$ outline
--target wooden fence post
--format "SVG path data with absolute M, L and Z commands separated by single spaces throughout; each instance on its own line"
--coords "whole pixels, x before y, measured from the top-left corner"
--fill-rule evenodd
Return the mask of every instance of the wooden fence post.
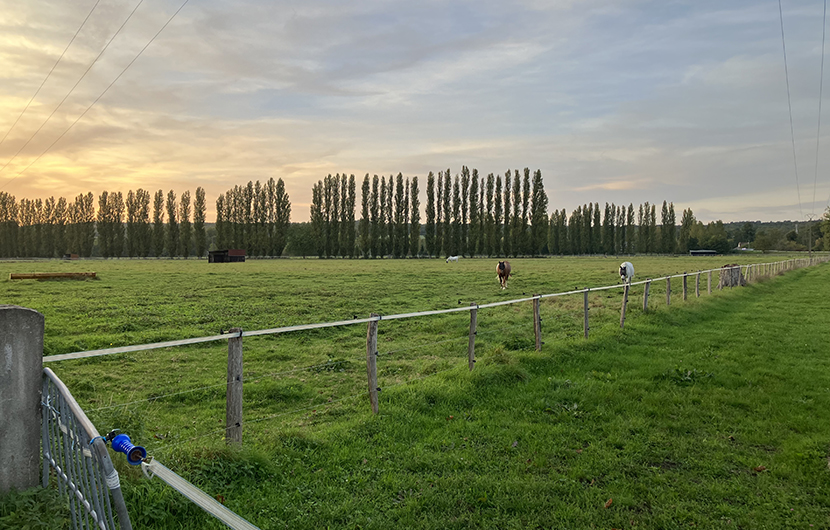
M 620 323 L 620 328 L 624 328 L 625 317 L 629 291 L 630 285 L 627 283 L 625 283 L 622 303 Z
M 695 288 L 696 296 L 698 299 L 700 296 L 700 272 L 698 272 L 696 276 L 696 284 Z
M 4 426 L 0 431 L 0 493 L 6 493 L 12 489 L 23 490 L 37 486 L 40 482 L 41 458 L 40 444 L 41 438 L 41 392 L 43 376 L 42 360 L 45 317 L 35 310 L 12 305 L 0 305 L 0 352 L 3 356 L 2 367 L 0 371 L 0 417 Z
M 712 290 L 712 270 L 708 271 L 707 290 L 708 294 L 710 294 L 711 296 Z
M 684 271 L 683 280 L 683 301 L 687 301 L 687 272 Z
M 369 394 L 372 410 L 374 414 L 378 414 L 379 410 L 378 397 L 377 366 L 377 340 L 378 320 L 373 320 L 368 323 L 367 338 L 367 348 L 366 352 L 368 385 Z M 369 316 L 374 318 L 380 315 L 373 313 Z
M 469 370 L 472 371 L 475 363 L 475 338 L 477 330 L 477 303 L 471 303 L 470 318 L 470 323 L 468 347 L 468 358 Z
M 667 306 L 670 305 L 671 293 L 670 277 L 666 277 L 666 302 Z
M 540 306 L 540 299 L 538 294 L 535 294 L 533 300 L 533 314 L 534 322 L 535 344 L 536 351 L 541 351 L 541 329 Z
M 591 289 L 585 289 L 584 293 L 584 337 L 586 340 L 589 336 L 589 316 L 588 309 L 589 311 L 588 300 L 588 291 Z
M 238 335 L 228 340 L 228 357 L 226 403 L 226 430 L 225 439 L 228 444 L 242 444 L 243 379 L 243 357 L 242 328 L 230 328 L 229 333 Z
M 648 300 L 651 280 L 650 279 L 646 281 L 644 289 L 643 306 L 643 312 L 647 312 L 648 310 Z

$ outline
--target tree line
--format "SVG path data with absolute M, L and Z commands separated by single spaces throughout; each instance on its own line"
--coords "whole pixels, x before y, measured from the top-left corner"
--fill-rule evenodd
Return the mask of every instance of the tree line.
M 678 226 L 673 203 L 663 202 L 658 226 L 656 205 L 644 202 L 635 211 L 634 204 L 624 205 L 589 203 L 578 207 L 568 216 L 564 209 L 548 213 L 548 200 L 540 170 L 508 170 L 503 174 L 480 177 L 477 169 L 469 170 L 466 166 L 454 177 L 450 170 L 429 173 L 426 178 L 425 223 L 421 225 L 419 177 L 365 175 L 361 188 L 361 219 L 355 223 L 356 195 L 354 175 L 329 175 L 313 185 L 309 231 L 296 243 L 320 257 L 385 257 L 510 256 L 658 253 L 673 253 L 705 248 L 724 253 L 729 251 L 730 243 L 721 221 L 705 224 L 696 220 L 691 209 L 684 210 Z
M 160 189 L 151 197 L 151 193 L 145 189 L 130 190 L 125 197 L 121 192 L 103 191 L 96 199 L 92 192 L 80 194 L 70 203 L 65 197 L 16 201 L 14 196 L 0 191 L 0 257 L 40 257 L 51 258 L 74 254 L 85 258 L 97 253 L 106 258 L 117 257 L 187 257 L 191 255 L 204 256 L 207 250 L 205 223 L 205 191 L 199 186 L 191 205 L 190 191 L 184 191 L 178 199 L 173 189 L 166 194 Z

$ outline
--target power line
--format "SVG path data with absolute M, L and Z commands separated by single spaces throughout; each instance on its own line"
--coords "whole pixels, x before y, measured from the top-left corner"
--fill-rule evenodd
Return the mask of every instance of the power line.
M 787 96 L 792 144 L 792 148 L 798 199 L 799 204 L 800 218 L 803 218 L 803 212 L 800 194 L 800 188 L 798 178 L 798 173 L 796 153 L 794 138 L 794 133 L 790 91 L 786 53 L 786 49 L 784 31 L 783 15 L 781 3 L 781 0 L 778 0 L 781 30 L 783 54 L 785 71 L 785 75 L 787 91 Z
M 19 177 L 46 154 L 53 146 L 83 118 L 86 114 L 108 91 L 143 53 L 187 4 L 190 0 L 185 0 L 181 5 L 159 30 L 106 88 L 84 111 L 74 122 L 43 151 L 40 155 L 13 178 L 9 180 L 0 187 L 1 189 Z
M 96 2 L 67 45 L 58 59 L 52 67 L 22 111 L 0 142 L 1 147 L 7 137 L 17 124 L 38 94 L 57 66 L 60 62 L 69 48 L 84 26 L 100 2 L 100 0 L 97 0 Z
M 119 28 L 108 41 L 100 52 L 89 65 L 83 74 L 76 82 L 70 90 L 52 112 L 40 126 L 21 147 L 6 163 L 0 170 L 1 173 L 20 153 L 34 138 L 46 124 L 50 121 L 52 117 L 74 91 L 75 89 L 86 76 L 94 65 L 103 54 L 114 39 L 122 30 L 144 0 L 139 0 L 135 7 Z M 7 184 L 19 176 L 19 174 L 15 177 L 5 183 Z
M 825 50 L 826 28 L 827 0 L 824 0 L 823 21 L 821 66 L 820 71 L 820 89 L 819 94 L 818 117 L 816 152 L 814 184 L 813 201 L 813 214 L 815 207 L 815 197 L 817 180 L 819 157 L 820 130 L 821 118 L 821 111 L 823 91 L 823 70 Z

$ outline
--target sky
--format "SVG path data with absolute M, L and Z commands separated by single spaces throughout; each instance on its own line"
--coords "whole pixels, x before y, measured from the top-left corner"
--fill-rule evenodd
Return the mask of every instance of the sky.
M 700 221 L 799 220 L 823 214 L 830 200 L 829 101 L 819 111 L 821 82 L 824 0 L 781 0 L 790 96 L 789 103 L 778 1 L 494 0 L 459 1 L 187 0 L 131 0 L 0 0 L 0 139 L 0 191 L 30 199 L 138 189 L 206 190 L 211 221 L 215 197 L 236 185 L 282 177 L 292 203 L 292 221 L 307 221 L 312 185 L 329 174 L 354 174 L 360 183 L 365 174 L 419 176 L 424 204 L 425 176 L 430 172 L 476 168 L 482 176 L 528 167 L 542 172 L 551 208 L 571 210 L 586 202 L 628 204 L 673 202 L 678 213 L 690 207 Z

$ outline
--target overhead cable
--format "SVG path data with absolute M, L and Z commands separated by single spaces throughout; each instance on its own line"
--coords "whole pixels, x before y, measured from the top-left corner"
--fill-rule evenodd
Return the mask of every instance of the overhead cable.
M 74 91 L 75 89 L 86 76 L 103 54 L 112 42 L 125 26 L 130 19 L 144 0 L 139 0 L 135 7 L 119 28 L 108 41 L 103 48 L 91 63 L 69 91 L 41 125 L 6 163 L 0 170 L 1 173 L 20 153 L 34 138 L 51 119 L 57 111 Z
M 83 118 L 86 114 L 108 91 L 121 77 L 143 53 L 187 4 L 190 0 L 185 0 L 180 6 L 158 31 L 137 54 L 118 75 L 91 104 L 85 109 L 83 113 L 34 160 L 14 177 L 5 183 L 0 189 L 23 174 L 27 170 L 39 160 L 67 133 Z
M 0 147 L 17 124 L 23 115 L 29 107 L 66 53 L 69 48 L 84 26 L 100 2 L 100 0 L 97 0 L 69 42 L 64 49 L 60 56 L 41 83 L 20 114 L 0 141 Z
M 793 120 L 788 72 L 784 31 L 783 14 L 781 4 L 781 0 L 779 0 L 779 9 L 782 43 L 787 93 L 787 98 L 789 113 L 789 117 L 791 133 L 792 149 L 793 159 L 795 171 L 795 176 L 800 215 L 800 219 L 804 217 L 800 195 L 800 188 L 798 178 L 798 170 L 794 136 Z

